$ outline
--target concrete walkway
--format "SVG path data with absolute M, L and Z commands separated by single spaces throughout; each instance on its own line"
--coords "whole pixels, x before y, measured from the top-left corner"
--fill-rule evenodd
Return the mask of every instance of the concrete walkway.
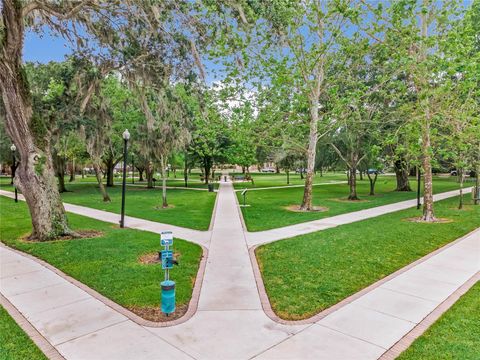
M 343 214 L 312 221 L 274 229 L 270 230 L 255 232 L 246 232 L 247 243 L 249 247 L 301 235 L 323 230 L 341 225 L 355 222 L 406 209 L 417 206 L 417 200 L 413 199 L 395 203 Z M 433 196 L 435 202 L 460 195 L 458 190 L 454 190 L 448 192 L 440 193 Z M 472 187 L 464 189 L 464 194 L 468 194 L 472 191 Z
M 286 188 L 302 188 L 306 186 L 304 184 L 300 184 L 298 185 L 287 185 L 281 186 L 261 187 L 248 188 L 247 187 L 248 191 L 265 190 L 285 189 Z M 341 184 L 345 184 L 348 182 L 346 181 L 329 181 L 331 182 L 319 183 L 314 184 L 311 186 L 321 186 L 330 185 Z M 242 191 L 245 189 L 236 189 L 236 192 Z M 242 183 L 236 182 L 237 184 L 241 184 Z
M 208 248 L 210 243 L 211 233 L 210 231 L 203 231 L 186 228 L 147 220 L 128 216 L 125 216 L 125 226 L 130 228 L 158 233 L 167 230 L 173 231 L 176 237 L 201 245 Z M 120 214 L 99 210 L 93 208 L 66 203 L 64 203 L 65 210 L 72 213 L 114 224 L 119 224 L 120 218 Z M 0 190 L 0 195 L 8 197 L 13 199 L 15 194 L 10 191 Z M 23 195 L 19 194 L 17 199 L 24 201 Z
M 106 305 L 91 295 L 29 258 L 0 245 L 0 292 L 65 358 L 90 360 L 101 359 L 251 359 L 377 359 L 471 277 L 477 276 L 480 269 L 480 229 L 386 282 L 313 324 L 283 325 L 273 321 L 263 312 L 248 253 L 248 247 L 231 183 L 222 183 L 219 190 L 208 258 L 199 301 L 198 311 L 189 321 L 173 327 L 155 328 L 141 326 Z

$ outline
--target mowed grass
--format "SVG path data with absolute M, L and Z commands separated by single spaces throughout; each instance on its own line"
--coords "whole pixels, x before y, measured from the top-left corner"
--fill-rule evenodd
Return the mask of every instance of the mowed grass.
M 296 174 L 292 171 L 289 176 L 290 180 L 288 185 L 287 184 L 287 177 L 285 173 L 275 174 L 277 173 L 261 173 L 253 172 L 249 174 L 253 179 L 254 183 L 252 185 L 251 181 L 235 181 L 234 177 L 244 177 L 247 175 L 240 173 L 230 173 L 230 175 L 234 181 L 234 189 L 254 188 L 269 187 L 282 186 L 286 186 L 304 185 L 304 179 L 301 178 L 300 174 Z M 339 172 L 333 173 L 331 172 L 326 172 L 321 177 L 319 173 L 314 176 L 314 184 L 343 181 L 347 181 L 345 173 Z
M 38 348 L 23 330 L 16 323 L 2 306 L 0 306 L 0 359 L 5 360 L 23 360 L 27 359 L 32 360 L 46 360 L 47 358 Z
M 159 222 L 195 229 L 202 230 L 208 230 L 216 197 L 216 193 L 211 193 L 206 191 L 202 191 L 175 189 L 168 189 L 167 196 L 169 208 L 162 209 L 162 191 L 160 187 L 153 189 L 148 189 L 144 187 L 132 186 L 127 186 L 125 211 L 126 215 Z M 97 209 L 116 213 L 120 213 L 121 209 L 121 186 L 117 186 L 106 189 L 112 201 L 108 203 L 104 202 L 97 184 L 72 184 L 68 186 L 69 192 L 63 193 L 62 198 L 64 202 L 90 207 Z
M 362 201 L 348 201 L 349 188 L 348 184 L 337 184 L 319 185 L 313 187 L 313 205 L 327 208 L 327 211 L 315 212 L 295 212 L 287 209 L 288 206 L 299 205 L 303 198 L 304 187 L 260 190 L 247 192 L 247 203 L 250 207 L 242 207 L 242 212 L 248 231 L 260 231 L 314 220 L 397 202 L 416 198 L 416 191 L 408 192 L 394 192 L 396 184 L 395 177 L 383 175 L 378 178 L 376 186 L 376 196 L 369 196 L 369 180 L 358 181 L 358 195 Z M 457 189 L 458 185 L 454 177 L 435 177 L 434 182 L 434 192 L 438 193 Z M 236 192 L 239 200 L 243 204 L 243 198 L 240 192 Z M 416 190 L 416 181 L 411 179 L 411 187 Z
M 480 206 L 467 205 L 464 211 L 456 209 L 458 198 L 453 198 L 436 203 L 435 207 L 437 216 L 454 220 L 449 223 L 436 223 L 432 224 L 403 221 L 407 218 L 418 216 L 419 212 L 415 209 L 401 211 L 346 225 L 261 246 L 255 251 L 272 308 L 283 319 L 304 319 L 312 316 L 444 245 L 456 239 L 480 226 Z
M 0 196 L 0 238 L 3 243 L 42 259 L 121 305 L 128 307 L 150 307 L 159 305 L 160 293 L 160 282 L 165 276 L 160 264 L 143 264 L 138 261 L 140 255 L 158 252 L 160 248 L 159 234 L 129 229 L 121 229 L 111 224 L 73 214 L 68 214 L 69 222 L 74 230 L 84 230 L 91 229 L 103 232 L 101 237 L 59 241 L 41 242 L 26 242 L 18 239 L 31 232 L 30 216 L 24 202 L 15 203 L 10 199 Z M 189 302 L 202 253 L 200 246 L 175 238 L 174 251 L 179 254 L 178 258 L 180 265 L 171 270 L 171 277 L 177 284 L 176 291 L 177 305 L 183 305 Z
M 478 360 L 480 357 L 480 283 L 477 283 L 465 294 L 422 335 L 414 341 L 415 342 L 396 359 L 400 360 L 428 360 L 447 359 Z

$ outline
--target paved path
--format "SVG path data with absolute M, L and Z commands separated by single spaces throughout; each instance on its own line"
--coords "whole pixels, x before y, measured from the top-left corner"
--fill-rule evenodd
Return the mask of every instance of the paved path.
M 253 276 L 253 270 L 248 255 L 248 247 L 241 224 L 240 215 L 232 185 L 228 183 L 220 186 L 208 258 L 197 313 L 189 320 L 177 326 L 165 328 L 152 328 L 139 325 L 36 262 L 0 245 L 0 291 L 66 359 L 164 359 L 168 358 L 223 359 L 376 359 L 399 340 L 453 292 L 473 276 L 477 276 L 480 269 L 480 229 L 348 304 L 313 324 L 293 325 L 282 325 L 271 320 L 263 312 Z
M 278 189 L 293 188 L 297 188 L 301 187 L 302 188 L 306 186 L 304 184 L 300 184 L 298 185 L 289 185 L 281 186 L 261 187 L 248 188 L 247 187 L 248 191 L 263 190 L 273 190 Z M 345 184 L 348 182 L 346 181 L 330 181 L 332 182 L 318 183 L 311 185 L 314 186 L 321 186 L 328 185 L 341 184 Z M 236 189 L 236 192 L 242 191 L 245 189 Z M 239 184 L 241 183 L 236 182 Z
M 264 231 L 254 232 L 247 232 L 246 236 L 247 242 L 249 247 L 301 235 L 323 230 L 341 225 L 363 220 L 394 212 L 414 207 L 418 204 L 416 199 L 412 199 L 404 201 L 348 213 L 293 225 Z M 442 200 L 460 195 L 458 190 L 455 190 L 434 195 L 434 201 Z M 470 193 L 472 188 L 464 188 L 464 194 Z
M 203 231 L 186 228 L 173 225 L 156 222 L 128 216 L 125 216 L 125 226 L 130 228 L 158 233 L 167 230 L 173 231 L 176 237 L 193 242 L 208 248 L 210 243 L 211 233 L 210 231 Z M 66 211 L 76 214 L 115 224 L 119 224 L 120 218 L 120 214 L 99 210 L 93 208 L 66 203 L 64 204 Z M 13 192 L 2 190 L 0 190 L 0 195 L 12 198 L 14 197 Z M 23 195 L 19 194 L 17 199 L 24 201 Z

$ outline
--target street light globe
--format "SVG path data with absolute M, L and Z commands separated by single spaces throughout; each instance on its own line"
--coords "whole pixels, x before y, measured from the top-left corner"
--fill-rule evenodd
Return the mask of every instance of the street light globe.
M 12 152 L 16 151 L 16 147 L 13 143 L 10 148 Z
M 128 129 L 125 129 L 125 130 L 122 135 L 124 140 L 128 141 L 130 137 L 130 133 L 129 133 Z

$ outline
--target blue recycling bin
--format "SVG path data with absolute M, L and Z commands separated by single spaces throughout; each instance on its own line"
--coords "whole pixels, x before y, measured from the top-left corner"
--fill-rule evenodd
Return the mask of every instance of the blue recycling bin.
M 173 313 L 175 310 L 175 282 L 170 280 L 166 280 L 161 282 L 161 311 L 167 315 Z

